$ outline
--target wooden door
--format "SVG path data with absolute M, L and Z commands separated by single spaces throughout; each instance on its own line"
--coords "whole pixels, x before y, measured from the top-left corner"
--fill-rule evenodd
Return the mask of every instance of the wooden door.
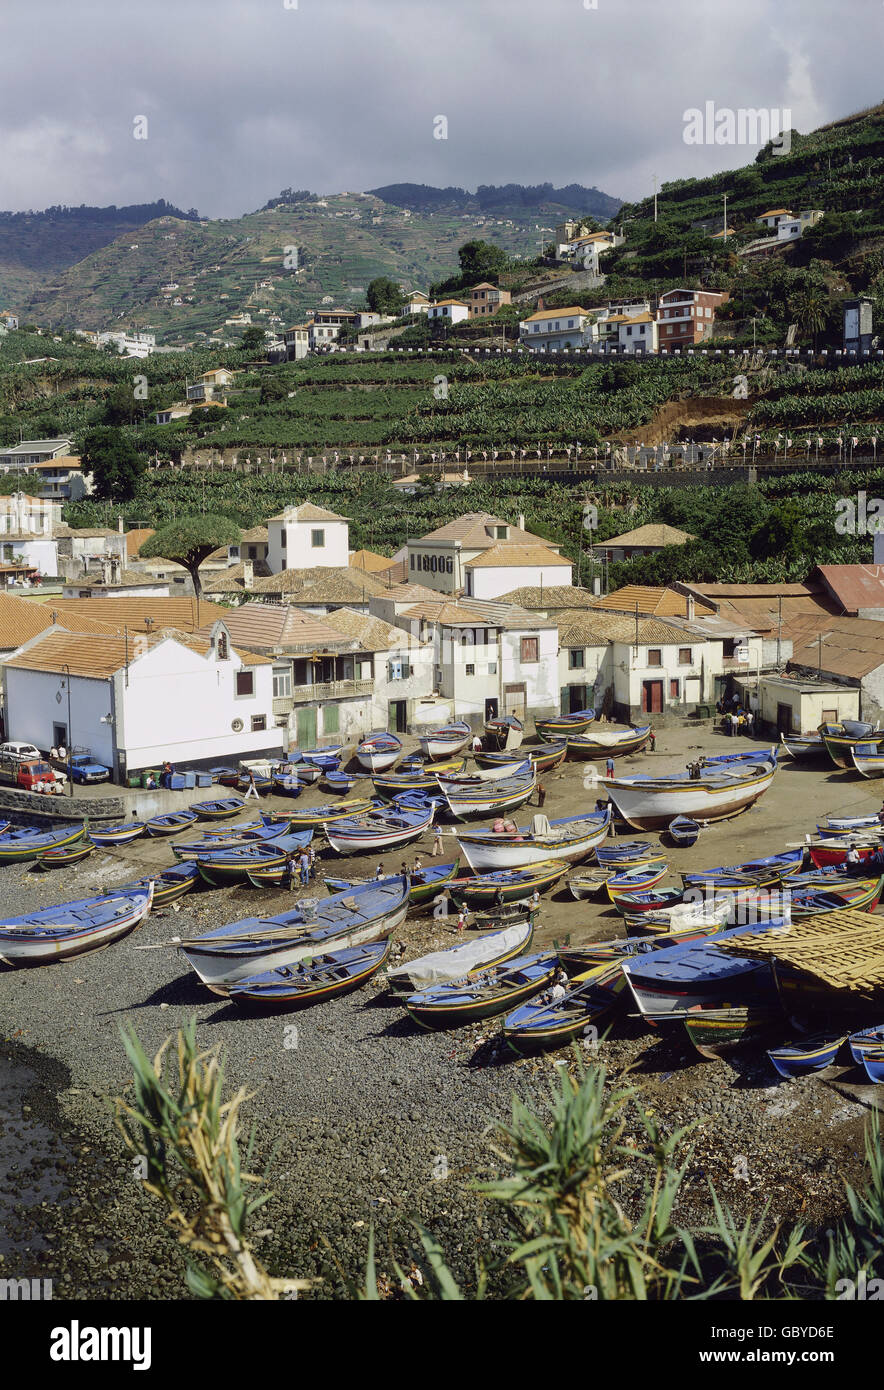
M 663 680 L 645 680 L 642 685 L 642 712 L 650 714 L 660 714 L 663 710 Z

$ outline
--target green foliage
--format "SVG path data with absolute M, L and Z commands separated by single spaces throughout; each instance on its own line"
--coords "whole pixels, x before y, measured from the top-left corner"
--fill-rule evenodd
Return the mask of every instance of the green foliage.
M 377 276 L 372 279 L 367 288 L 366 295 L 366 300 L 370 309 L 376 313 L 393 316 L 397 315 L 402 307 L 404 299 L 400 286 L 388 276 Z
M 243 333 L 240 342 L 240 349 L 244 354 L 253 355 L 264 350 L 266 341 L 264 330 L 256 325 L 248 325 Z
M 92 472 L 95 491 L 98 498 L 116 501 L 125 501 L 133 497 L 139 480 L 146 467 L 146 460 L 129 439 L 117 429 L 112 427 L 100 427 L 87 431 L 84 437 L 81 457 L 84 474 Z
M 158 557 L 179 563 L 190 573 L 196 595 L 200 594 L 199 566 L 216 548 L 238 543 L 241 535 L 239 527 L 226 516 L 211 514 L 198 514 L 183 517 L 162 527 L 142 544 L 139 555 L 145 559 Z

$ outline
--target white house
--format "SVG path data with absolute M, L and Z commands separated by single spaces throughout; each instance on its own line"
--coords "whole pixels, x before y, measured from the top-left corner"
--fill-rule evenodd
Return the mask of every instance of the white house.
M 45 576 L 54 577 L 58 574 L 58 555 L 54 532 L 61 519 L 61 503 L 50 499 L 36 498 L 21 491 L 13 494 L 0 497 L 0 558 L 4 564 L 27 565 Z
M 268 539 L 267 562 L 273 575 L 288 569 L 314 568 L 318 566 L 347 567 L 349 559 L 349 519 L 306 502 L 299 505 L 288 507 L 268 521 Z
M 469 306 L 464 302 L 454 299 L 448 299 L 435 302 L 427 309 L 429 320 L 446 322 L 451 325 L 469 319 Z
M 165 759 L 180 768 L 235 762 L 241 758 L 280 755 L 285 734 L 273 721 L 272 662 L 266 657 L 234 649 L 224 624 L 217 621 L 208 640 L 167 629 L 151 634 L 84 636 L 53 627 L 22 646 L 6 664 L 7 736 L 45 748 L 61 745 L 90 752 L 122 781 L 133 770 L 160 767 Z
M 592 312 L 578 306 L 571 306 L 563 309 L 539 311 L 519 322 L 520 343 L 531 350 L 540 352 L 584 347 L 594 339 Z
M 494 599 L 519 587 L 544 586 L 553 587 L 570 585 L 572 580 L 572 566 L 570 561 L 545 545 L 497 544 L 483 551 L 464 565 L 465 596 L 481 599 Z
M 787 208 L 781 208 L 768 211 L 756 217 L 755 221 L 762 223 L 769 231 L 776 231 L 781 220 L 786 219 L 790 219 L 794 216 L 792 210 Z
M 617 317 L 618 346 L 624 351 L 638 354 L 655 353 L 658 347 L 658 327 L 655 318 L 648 311 L 633 315 L 623 315 Z
M 527 569 L 533 574 L 555 568 L 556 576 L 552 583 L 570 583 L 570 562 L 562 561 L 556 545 L 525 530 L 523 515 L 516 525 L 486 513 L 468 513 L 420 538 L 408 540 L 408 579 L 446 594 L 454 594 L 466 590 L 469 582 L 475 586 L 472 591 L 476 597 L 492 597 L 491 587 L 499 594 L 528 582 L 535 583 L 540 580 L 523 580 L 517 577 Z M 501 571 L 498 577 L 492 575 L 476 577 L 476 570 L 468 571 L 469 563 L 494 548 L 499 552 L 501 547 L 512 548 L 509 557 L 495 558 L 487 568 Z M 563 576 L 566 565 L 568 569 L 567 581 Z M 538 551 L 550 552 L 541 556 Z M 474 576 L 468 581 L 468 572 Z
M 409 294 L 401 308 L 400 315 L 414 315 L 422 313 L 428 313 L 431 306 L 428 296 L 418 291 L 414 291 Z
M 781 218 L 776 227 L 778 241 L 790 241 L 798 239 L 808 227 L 816 226 L 824 215 L 823 210 L 813 209 L 802 210 L 796 218 Z
M 0 449 L 0 471 L 7 472 L 22 469 L 30 465 L 44 463 L 69 454 L 72 442 L 70 438 L 54 438 L 23 441 L 17 445 Z

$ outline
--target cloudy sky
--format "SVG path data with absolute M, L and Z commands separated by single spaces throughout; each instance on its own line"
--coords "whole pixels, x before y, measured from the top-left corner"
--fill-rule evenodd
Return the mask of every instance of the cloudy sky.
M 884 5 L 878 0 L 588 0 L 2 0 L 0 7 L 0 207 L 19 210 L 60 203 L 123 204 L 162 198 L 217 218 L 253 210 L 287 185 L 319 192 L 358 191 L 398 180 L 473 188 L 479 183 L 580 182 L 630 200 L 650 192 L 653 180 L 700 175 L 749 162 L 756 149 L 684 144 L 684 113 L 690 107 L 789 109 L 792 125 L 801 131 L 883 99 Z M 146 139 L 135 139 L 136 117 L 147 117 Z

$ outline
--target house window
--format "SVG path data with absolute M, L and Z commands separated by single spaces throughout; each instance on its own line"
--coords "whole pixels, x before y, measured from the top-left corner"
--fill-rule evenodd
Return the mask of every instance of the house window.
M 538 637 L 523 637 L 521 640 L 521 663 L 537 663 L 539 659 L 538 651 L 539 641 Z
M 325 534 L 324 529 L 315 529 L 311 531 L 311 546 L 314 548 L 323 548 L 325 544 Z
M 475 676 L 475 664 L 466 664 L 465 669 L 465 674 L 468 676 Z
M 662 653 L 661 649 L 648 649 L 647 666 L 662 666 Z
M 390 681 L 403 679 L 408 679 L 411 674 L 411 668 L 408 660 L 394 659 L 388 663 L 388 678 Z
M 285 549 L 287 544 L 287 533 L 285 529 L 282 529 L 280 535 L 280 541 L 281 549 Z
M 489 675 L 496 675 L 498 668 L 496 662 L 489 662 L 488 664 L 487 671 Z
M 579 669 L 583 669 L 585 664 L 585 654 L 584 649 L 569 649 L 568 656 L 568 665 L 570 670 Z
M 508 536 L 508 526 L 499 526 L 495 528 L 496 530 L 496 539 L 506 540 Z
M 254 673 L 250 670 L 240 670 L 236 672 L 235 681 L 235 692 L 238 697 L 248 697 L 254 695 Z
M 227 633 L 222 631 L 218 634 L 217 643 L 217 656 L 219 660 L 227 660 L 229 657 L 229 650 Z
M 267 726 L 266 723 L 266 717 L 262 715 L 251 716 L 251 731 L 254 732 L 265 731 Z
M 290 698 L 292 689 L 291 678 L 291 669 L 288 665 L 273 668 L 273 699 Z
M 678 660 L 680 665 L 692 665 L 692 649 L 688 647 L 684 648 L 680 648 Z
M 669 683 L 669 691 L 670 699 L 675 700 L 680 699 L 680 681 L 677 679 L 671 679 Z

